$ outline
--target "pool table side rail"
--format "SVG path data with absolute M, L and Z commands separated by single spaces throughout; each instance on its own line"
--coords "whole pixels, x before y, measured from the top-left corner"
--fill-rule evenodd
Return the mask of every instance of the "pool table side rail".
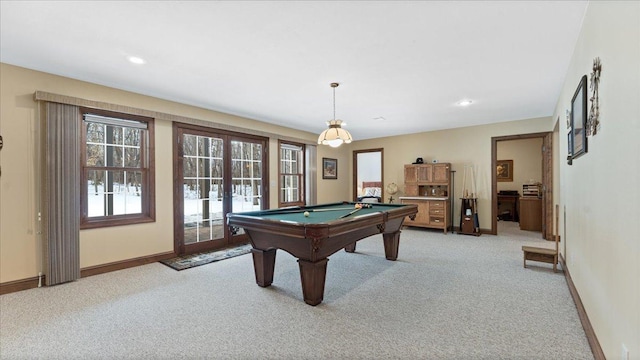
M 360 227 L 362 223 L 368 223 L 383 224 L 392 219 L 399 218 L 404 218 L 408 216 L 415 216 L 417 209 L 417 205 L 408 205 L 397 208 L 391 211 L 377 212 L 338 219 L 329 222 L 309 223 L 288 222 L 277 219 L 271 219 L 258 216 L 265 213 L 264 211 L 247 213 L 233 213 L 227 214 L 227 225 L 231 227 L 238 227 L 246 229 L 258 230 L 269 233 L 276 234 L 280 234 L 284 231 L 290 236 L 300 238 L 310 238 L 312 239 L 339 235 L 350 232 Z
M 257 217 L 270 216 L 280 213 L 284 214 L 294 212 L 312 211 L 315 209 L 320 208 L 319 209 L 336 207 L 353 206 L 354 210 L 357 203 L 344 201 L 335 203 L 323 204 L 320 206 L 316 205 L 300 206 L 291 206 L 274 209 L 240 212 L 230 213 L 234 215 L 244 215 Z M 368 205 L 373 205 L 373 207 L 388 208 L 388 210 L 397 210 L 411 204 L 387 204 L 383 203 L 381 204 L 365 204 Z

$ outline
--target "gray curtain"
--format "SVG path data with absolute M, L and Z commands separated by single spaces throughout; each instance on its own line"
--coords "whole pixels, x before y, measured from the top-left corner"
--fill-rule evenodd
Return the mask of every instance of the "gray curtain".
M 44 265 L 46 284 L 52 285 L 80 279 L 79 242 L 80 208 L 80 144 L 81 140 L 80 125 L 80 115 L 78 107 L 74 106 L 47 102 L 46 107 L 44 129 L 44 150 L 43 215 Z
M 306 183 L 305 190 L 305 195 L 306 205 L 313 205 L 317 204 L 317 146 L 308 144 L 305 146 L 306 152 L 305 156 L 306 160 L 305 169 L 306 169 L 305 182 Z

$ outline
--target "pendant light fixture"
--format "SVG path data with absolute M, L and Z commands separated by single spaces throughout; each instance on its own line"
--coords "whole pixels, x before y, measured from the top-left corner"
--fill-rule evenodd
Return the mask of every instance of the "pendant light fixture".
M 335 88 L 339 86 L 339 83 L 331 83 L 330 85 L 333 89 L 333 120 L 328 121 L 327 124 L 329 128 L 324 130 L 320 135 L 318 139 L 318 144 L 327 145 L 334 147 L 338 147 L 343 143 L 347 143 L 347 144 L 352 142 L 352 137 L 350 133 L 346 130 L 342 128 L 342 125 L 347 125 L 341 120 L 336 119 L 335 112 Z

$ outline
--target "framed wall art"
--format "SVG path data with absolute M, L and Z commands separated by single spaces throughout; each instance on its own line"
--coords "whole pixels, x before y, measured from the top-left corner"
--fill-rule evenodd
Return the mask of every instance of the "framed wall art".
M 570 153 L 573 159 L 575 159 L 587 152 L 586 122 L 587 120 L 587 91 L 586 87 L 587 83 L 587 76 L 584 74 L 575 92 L 571 102 L 571 143 L 572 149 Z
M 572 165 L 572 150 L 573 152 L 572 136 L 573 134 L 571 130 L 567 133 L 567 142 L 568 146 L 567 161 L 568 165 Z
M 323 179 L 337 179 L 337 159 L 327 158 L 323 158 L 322 161 L 322 169 Z
M 498 182 L 513 182 L 513 160 L 496 160 L 496 178 Z
M 596 135 L 600 128 L 600 123 L 599 119 L 600 115 L 599 106 L 599 95 L 598 91 L 600 79 L 600 75 L 602 70 L 602 66 L 599 57 L 596 57 L 594 60 L 591 76 L 590 77 L 590 87 L 591 93 L 590 98 L 591 104 L 587 120 L 586 131 L 586 136 Z

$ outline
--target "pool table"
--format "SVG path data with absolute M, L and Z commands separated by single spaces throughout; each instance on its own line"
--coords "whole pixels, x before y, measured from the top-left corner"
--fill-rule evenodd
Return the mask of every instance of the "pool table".
M 355 212 L 356 203 L 348 202 L 334 203 L 301 207 L 291 207 L 269 210 L 227 214 L 227 224 L 233 233 L 237 233 L 239 228 L 243 228 L 251 243 L 255 275 L 257 284 L 262 287 L 269 287 L 273 280 L 276 250 L 281 249 L 298 258 L 304 302 L 313 306 L 320 304 L 323 299 L 327 261 L 329 256 L 343 248 L 348 252 L 354 252 L 357 241 L 375 234 L 382 233 L 386 259 L 397 260 L 401 225 L 406 217 L 415 218 L 418 206 L 403 204 L 369 204 Z

